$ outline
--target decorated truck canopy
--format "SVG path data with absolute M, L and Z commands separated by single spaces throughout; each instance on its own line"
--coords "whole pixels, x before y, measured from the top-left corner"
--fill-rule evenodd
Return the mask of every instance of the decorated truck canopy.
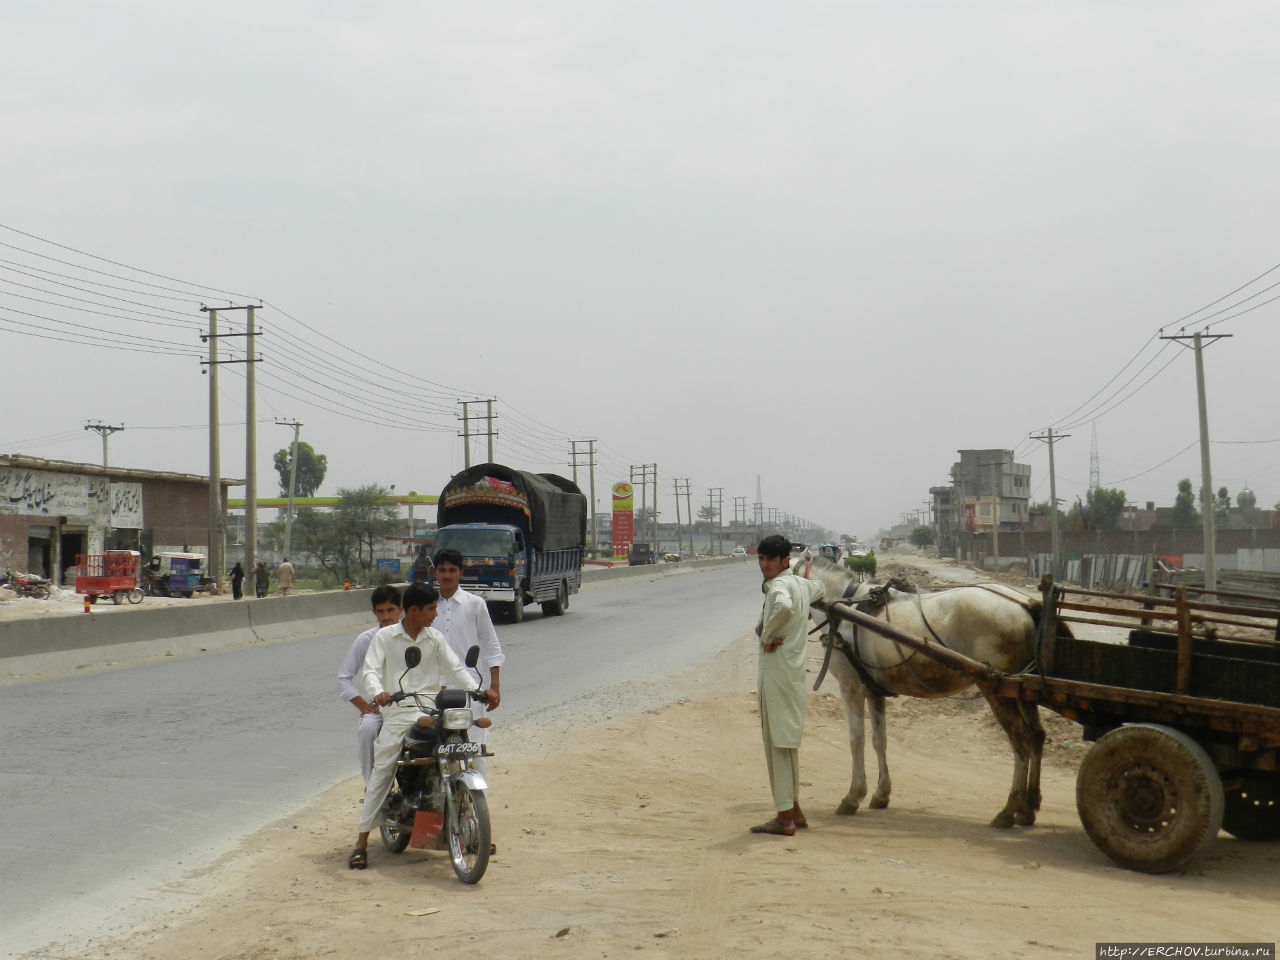
M 492 463 L 474 465 L 454 476 L 442 492 L 437 507 L 437 523 L 439 527 L 467 523 L 512 524 L 525 530 L 534 546 L 544 551 L 582 546 L 585 540 L 586 522 L 586 498 L 572 481 L 554 474 L 537 474 Z

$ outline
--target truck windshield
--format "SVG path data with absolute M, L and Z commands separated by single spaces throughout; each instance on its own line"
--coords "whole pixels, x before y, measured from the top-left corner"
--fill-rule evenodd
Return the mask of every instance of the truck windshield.
M 449 548 L 457 550 L 465 557 L 488 556 L 508 556 L 513 553 L 513 536 L 511 531 L 496 529 L 452 529 L 446 528 L 439 531 L 433 550 L 436 554 L 442 549 Z

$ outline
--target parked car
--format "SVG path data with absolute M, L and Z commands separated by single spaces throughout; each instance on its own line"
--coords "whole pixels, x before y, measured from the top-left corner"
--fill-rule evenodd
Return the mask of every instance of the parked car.
M 748 553 L 745 546 L 739 545 L 734 548 L 732 552 L 732 557 L 746 560 Z

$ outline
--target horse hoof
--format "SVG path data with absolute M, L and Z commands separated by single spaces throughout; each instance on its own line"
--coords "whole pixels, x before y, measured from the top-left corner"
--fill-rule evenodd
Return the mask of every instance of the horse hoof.
M 888 798 L 882 798 L 877 796 L 873 796 L 868 805 L 872 809 L 886 809 L 889 804 Z
M 843 799 L 836 809 L 836 814 L 842 816 L 850 816 L 854 815 L 858 812 L 859 806 L 858 802 L 853 802 Z
M 1016 814 L 1013 818 L 1013 824 L 1020 826 L 1034 826 L 1036 818 L 1034 812 Z
M 1014 819 L 1012 814 L 1007 811 L 1001 811 L 990 823 L 991 826 L 998 829 L 1010 829 L 1014 824 Z

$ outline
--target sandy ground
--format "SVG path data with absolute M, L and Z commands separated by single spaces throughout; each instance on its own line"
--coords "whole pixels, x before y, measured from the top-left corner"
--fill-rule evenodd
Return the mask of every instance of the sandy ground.
M 494 835 L 500 851 L 479 886 L 458 884 L 442 852 L 384 853 L 375 837 L 368 871 L 346 870 L 361 789 L 355 777 L 243 842 L 239 849 L 139 906 L 167 914 L 93 943 L 42 950 L 29 958 L 145 960 L 299 960 L 324 957 L 416 955 L 426 947 L 452 955 L 471 950 L 492 958 L 602 958 L 643 955 L 678 958 L 875 957 L 909 958 L 1092 957 L 1098 941 L 1274 941 L 1280 928 L 1280 845 L 1242 843 L 1223 835 L 1183 872 L 1155 877 L 1120 870 L 1090 845 L 1074 809 L 1074 774 L 1083 749 L 1076 726 L 1049 713 L 1043 806 L 1037 826 L 998 832 L 987 825 L 1004 800 L 1011 773 L 1011 753 L 981 700 L 894 701 L 889 708 L 894 796 L 890 808 L 837 818 L 833 810 L 849 784 L 849 754 L 841 706 L 831 692 L 813 693 L 802 759 L 803 801 L 812 827 L 792 838 L 750 835 L 746 827 L 770 816 L 754 693 L 754 639 L 744 634 L 701 671 L 660 686 L 668 706 L 615 715 L 616 699 L 502 732 L 500 711 L 495 717 L 496 758 L 490 761 Z

